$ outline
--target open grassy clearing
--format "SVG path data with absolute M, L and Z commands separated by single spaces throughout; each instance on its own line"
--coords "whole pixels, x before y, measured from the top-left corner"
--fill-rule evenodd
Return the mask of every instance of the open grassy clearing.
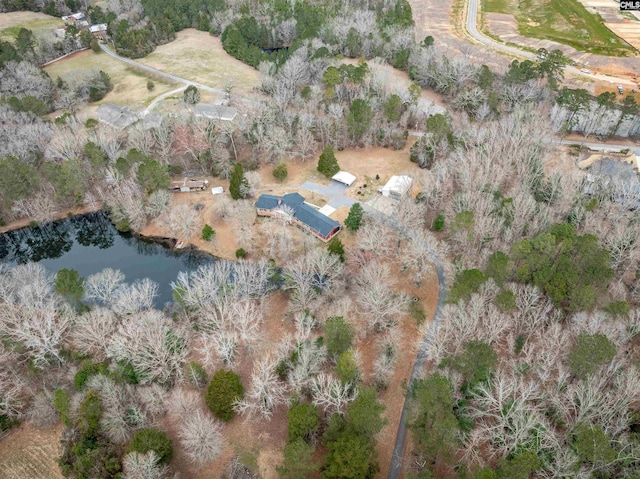
M 144 64 L 203 84 L 215 88 L 223 88 L 229 84 L 236 90 L 247 92 L 260 84 L 259 73 L 251 67 L 230 56 L 223 50 L 220 39 L 207 33 L 193 29 L 187 29 L 177 33 L 175 40 L 167 44 L 157 47 L 153 53 L 136 61 Z
M 635 49 L 618 37 L 605 26 L 601 17 L 588 12 L 583 5 L 576 0 L 522 0 L 517 2 L 513 0 L 483 0 L 481 4 L 483 12 L 503 13 L 512 15 L 517 19 L 519 33 L 525 36 L 558 42 L 585 52 L 613 56 L 629 56 L 635 53 Z
M 20 28 L 26 28 L 33 31 L 37 35 L 42 32 L 46 31 L 50 31 L 54 28 L 60 28 L 64 26 L 64 22 L 59 18 L 53 17 L 42 13 L 28 12 L 12 12 L 8 13 L 4 13 L 0 15 L 0 38 L 4 40 L 11 40 L 15 39 Z
M 111 103 L 120 106 L 128 106 L 133 109 L 142 109 L 156 97 L 161 94 L 176 88 L 179 85 L 167 83 L 163 80 L 142 74 L 140 71 L 130 68 L 124 63 L 110 57 L 104 53 L 97 54 L 90 50 L 77 53 L 50 65 L 44 68 L 54 81 L 59 77 L 67 79 L 83 74 L 91 70 L 103 70 L 109 75 L 114 86 L 112 91 L 106 95 L 104 99 L 96 104 Z M 155 88 L 150 92 L 147 88 L 147 82 L 150 78 L 155 84 Z

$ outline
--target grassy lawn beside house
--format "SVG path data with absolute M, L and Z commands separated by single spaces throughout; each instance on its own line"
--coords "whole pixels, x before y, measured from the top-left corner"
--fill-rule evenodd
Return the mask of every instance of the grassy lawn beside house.
M 618 37 L 604 25 L 602 19 L 599 15 L 588 12 L 583 5 L 576 0 L 482 0 L 482 11 L 514 15 L 518 25 L 518 32 L 525 36 L 558 42 L 585 52 L 613 56 L 628 56 L 634 54 L 635 49 Z

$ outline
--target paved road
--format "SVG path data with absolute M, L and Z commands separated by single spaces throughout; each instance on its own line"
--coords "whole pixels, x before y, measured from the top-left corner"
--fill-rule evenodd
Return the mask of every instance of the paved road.
M 142 114 L 146 116 L 150 112 L 151 112 L 160 101 L 162 101 L 168 97 L 183 91 L 188 87 L 184 86 L 173 90 L 172 90 L 156 97 L 143 112 Z
M 602 150 L 619 151 L 627 149 L 634 151 L 636 155 L 640 156 L 640 146 L 625 144 L 621 144 L 601 142 L 591 142 L 581 139 L 562 140 L 557 138 L 550 138 L 545 140 L 546 143 L 552 144 L 575 145 L 579 145 L 594 150 Z M 426 135 L 426 132 L 414 131 L 409 131 L 408 136 L 422 137 Z
M 438 255 L 430 246 L 419 233 L 412 229 L 408 228 L 391 215 L 386 215 L 372 208 L 368 204 L 363 204 L 364 211 L 389 227 L 395 230 L 402 236 L 407 237 L 421 246 L 435 266 L 439 285 L 438 290 L 438 301 L 435 313 L 421 345 L 411 371 L 404 403 L 394 445 L 388 479 L 398 479 L 402 471 L 402 460 L 406 443 L 407 424 L 411 410 L 412 397 L 410 393 L 416 380 L 422 377 L 429 350 L 442 318 L 442 310 L 445 304 L 447 289 L 444 268 Z
M 187 84 L 187 86 L 192 85 L 201 90 L 220 95 L 226 97 L 227 93 L 223 90 L 210 87 L 197 82 L 192 81 L 154 68 L 143 64 L 136 61 L 119 55 L 110 49 L 104 44 L 100 43 L 100 48 L 107 54 L 113 58 L 128 64 L 135 68 L 145 71 L 149 73 L 169 80 L 175 82 Z M 242 102 L 255 106 L 260 105 L 260 103 L 246 98 L 241 98 Z
M 537 55 L 527 51 L 501 43 L 483 34 L 477 29 L 478 21 L 478 10 L 480 6 L 480 0 L 469 0 L 466 19 L 466 30 L 474 39 L 491 48 L 516 57 L 522 57 L 533 60 L 537 59 Z M 624 78 L 620 78 L 599 74 L 586 74 L 577 68 L 568 65 L 565 70 L 574 75 L 607 82 L 612 83 L 636 86 L 631 80 Z

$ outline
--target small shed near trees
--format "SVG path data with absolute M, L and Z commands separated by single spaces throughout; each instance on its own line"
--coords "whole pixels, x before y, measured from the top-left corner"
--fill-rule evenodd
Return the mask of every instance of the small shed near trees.
M 356 180 L 356 177 L 352 174 L 345 171 L 339 171 L 339 172 L 335 174 L 332 178 L 332 180 L 343 184 L 347 186 L 351 186 Z
M 184 178 L 184 181 L 172 181 L 170 189 L 175 192 L 183 192 L 202 191 L 206 189 L 208 184 L 208 180 L 197 180 Z
M 410 189 L 413 182 L 412 178 L 408 176 L 402 175 L 404 176 L 392 176 L 386 184 L 381 188 L 379 190 L 382 195 L 386 197 L 390 197 L 395 199 L 399 199 Z

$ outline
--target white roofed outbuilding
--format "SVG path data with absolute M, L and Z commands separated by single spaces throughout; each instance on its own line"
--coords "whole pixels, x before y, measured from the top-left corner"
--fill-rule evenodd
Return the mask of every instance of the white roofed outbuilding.
M 410 189 L 413 182 L 412 178 L 408 176 L 403 175 L 401 176 L 392 176 L 389 180 L 383 187 L 379 189 L 383 196 L 388 197 L 399 199 Z
M 356 177 L 350 173 L 349 173 L 345 171 L 339 171 L 339 172 L 335 174 L 332 178 L 332 180 L 336 181 L 345 185 L 350 186 L 356 181 Z

